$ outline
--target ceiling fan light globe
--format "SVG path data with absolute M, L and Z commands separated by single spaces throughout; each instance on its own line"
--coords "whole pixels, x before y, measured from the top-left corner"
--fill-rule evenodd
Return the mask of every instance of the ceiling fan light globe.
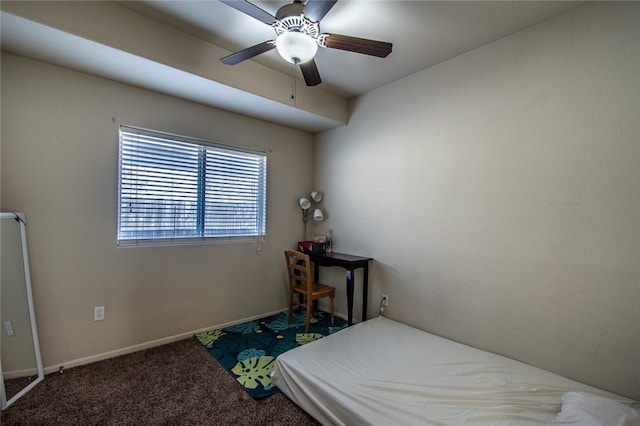
M 290 63 L 297 64 L 305 63 L 314 58 L 318 48 L 318 44 L 313 38 L 306 34 L 299 32 L 291 31 L 280 34 L 276 39 L 276 48 L 281 57 Z

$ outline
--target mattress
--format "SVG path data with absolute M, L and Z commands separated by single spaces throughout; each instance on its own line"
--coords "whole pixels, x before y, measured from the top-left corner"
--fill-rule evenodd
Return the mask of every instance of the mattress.
M 584 392 L 628 404 L 633 401 L 514 360 L 451 341 L 383 317 L 379 317 L 355 325 L 335 334 L 284 353 L 277 358 L 273 373 L 273 382 L 287 396 L 321 423 L 327 425 L 423 425 L 498 424 L 521 425 L 546 424 L 553 420 L 561 409 L 563 395 L 568 392 Z

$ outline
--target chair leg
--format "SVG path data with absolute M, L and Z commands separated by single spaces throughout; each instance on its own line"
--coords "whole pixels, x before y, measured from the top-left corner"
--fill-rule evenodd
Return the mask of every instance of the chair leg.
M 306 314 L 306 318 L 305 333 L 309 333 L 310 329 L 310 322 L 312 314 L 312 304 L 310 300 L 306 300 L 306 309 L 307 307 Z
M 333 327 L 334 323 L 334 314 L 335 296 L 334 294 L 330 296 L 330 304 L 331 320 L 331 324 Z

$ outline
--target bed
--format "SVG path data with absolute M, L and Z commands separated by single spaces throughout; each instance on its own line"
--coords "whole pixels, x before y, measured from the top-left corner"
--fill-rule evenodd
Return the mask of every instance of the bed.
M 384 317 L 379 317 L 355 325 L 330 336 L 286 352 L 277 358 L 272 376 L 274 384 L 293 401 L 324 425 L 403 425 L 498 424 L 521 425 L 546 424 L 608 424 L 601 417 L 617 420 L 612 425 L 640 424 L 638 405 L 632 400 L 579 383 L 541 369 L 504 357 L 454 342 Z

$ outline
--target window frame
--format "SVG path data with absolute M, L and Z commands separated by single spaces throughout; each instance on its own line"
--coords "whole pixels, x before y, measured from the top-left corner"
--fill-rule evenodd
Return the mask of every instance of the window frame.
M 184 245 L 226 243 L 252 242 L 266 240 L 267 181 L 267 153 L 259 150 L 225 144 L 191 137 L 126 125 L 120 125 L 118 135 L 118 186 L 116 243 L 118 247 Z M 143 138 L 157 138 L 167 141 L 176 146 L 191 147 L 195 146 L 211 155 L 216 156 L 215 152 L 224 152 L 234 155 L 247 157 L 252 156 L 256 158 L 256 169 L 255 183 L 256 203 L 252 206 L 256 209 L 254 233 L 235 235 L 224 235 L 176 236 L 147 238 L 139 237 L 123 237 L 123 208 L 123 134 L 137 135 Z M 197 191 L 196 212 L 197 217 L 195 227 L 189 232 L 210 232 L 215 228 L 208 228 L 204 217 L 207 213 L 207 199 L 206 190 L 200 187 L 201 179 L 206 179 L 199 175 L 201 166 L 205 168 L 205 173 L 210 170 L 209 161 L 202 162 L 198 161 L 198 176 L 199 186 Z M 229 170 L 233 163 L 226 163 L 227 167 L 223 170 Z M 233 228 L 220 227 L 228 231 Z M 210 189 L 208 182 L 205 186 Z

